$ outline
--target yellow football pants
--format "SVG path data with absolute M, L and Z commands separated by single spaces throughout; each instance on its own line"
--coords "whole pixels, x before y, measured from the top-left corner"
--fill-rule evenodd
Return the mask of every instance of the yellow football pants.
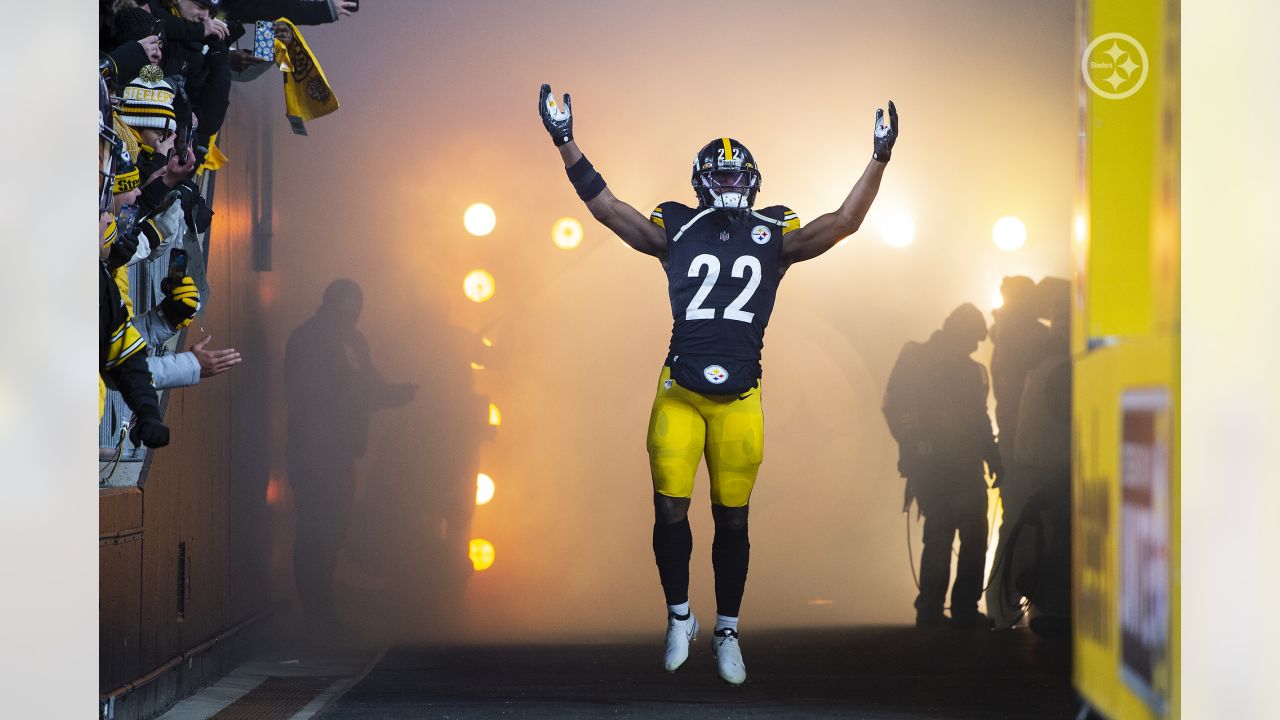
M 660 494 L 677 498 L 691 498 L 697 467 L 705 453 L 710 477 L 710 494 L 712 503 L 729 507 L 742 507 L 748 503 L 763 456 L 763 421 L 760 384 L 740 396 L 707 396 L 684 388 L 670 378 L 670 367 L 664 367 L 660 376 L 648 430 L 647 444 L 654 490 Z

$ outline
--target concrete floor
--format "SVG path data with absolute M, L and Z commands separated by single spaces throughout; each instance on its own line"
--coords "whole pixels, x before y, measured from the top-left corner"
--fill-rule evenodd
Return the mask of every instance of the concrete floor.
M 743 687 L 729 687 L 716 676 L 707 633 L 700 637 L 686 665 L 674 676 L 661 669 L 661 628 L 652 637 L 607 644 L 452 646 L 402 646 L 391 648 L 363 679 L 320 713 L 325 720 L 363 720 L 405 718 L 793 718 L 1074 718 L 1079 705 L 1070 683 L 1070 639 L 1042 640 L 1023 628 L 1001 632 L 948 630 L 921 631 L 913 628 L 883 626 L 794 631 L 759 631 L 743 634 L 742 645 L 749 675 Z

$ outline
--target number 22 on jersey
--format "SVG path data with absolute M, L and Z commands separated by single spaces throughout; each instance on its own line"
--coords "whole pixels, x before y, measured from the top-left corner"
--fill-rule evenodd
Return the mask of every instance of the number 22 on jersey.
M 685 320 L 715 319 L 716 313 L 715 308 L 702 308 L 701 304 L 709 294 L 720 276 L 720 260 L 713 254 L 700 254 L 694 258 L 688 271 L 688 277 L 699 277 L 704 267 L 708 270 L 698 291 L 687 306 L 685 313 Z M 735 260 L 731 270 L 731 276 L 735 278 L 743 278 L 746 271 L 750 269 L 750 277 L 745 288 L 724 310 L 722 318 L 749 323 L 754 319 L 754 313 L 742 310 L 758 288 L 761 281 L 761 267 L 758 259 L 750 255 L 742 255 Z

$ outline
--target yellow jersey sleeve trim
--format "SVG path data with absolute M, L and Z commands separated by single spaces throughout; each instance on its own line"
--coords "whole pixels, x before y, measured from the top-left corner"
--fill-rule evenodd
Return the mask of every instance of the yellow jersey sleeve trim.
M 118 268 L 114 271 L 113 278 L 119 290 L 122 302 L 127 312 L 127 318 L 134 318 L 134 311 L 132 299 L 130 293 L 129 279 L 127 272 L 127 265 Z
M 112 336 L 106 362 L 103 370 L 110 370 L 117 366 L 132 355 L 147 348 L 145 341 L 129 321 L 124 321 L 116 330 Z
M 782 233 L 784 235 L 801 227 L 801 222 L 797 214 L 788 208 L 784 208 L 783 226 Z
M 665 230 L 665 225 L 663 217 L 663 213 L 661 205 L 658 205 L 651 213 L 649 219 L 652 222 Z

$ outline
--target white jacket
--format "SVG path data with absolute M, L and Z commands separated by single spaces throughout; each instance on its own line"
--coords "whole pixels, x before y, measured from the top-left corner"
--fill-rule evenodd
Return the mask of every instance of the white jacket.
M 135 328 L 147 342 L 151 354 L 147 358 L 148 367 L 152 375 L 154 386 L 159 390 L 193 386 L 200 382 L 200 365 L 193 352 L 184 352 L 168 354 L 156 354 L 163 352 L 163 343 L 178 333 L 164 317 L 157 306 L 141 316 L 135 316 L 132 321 Z

